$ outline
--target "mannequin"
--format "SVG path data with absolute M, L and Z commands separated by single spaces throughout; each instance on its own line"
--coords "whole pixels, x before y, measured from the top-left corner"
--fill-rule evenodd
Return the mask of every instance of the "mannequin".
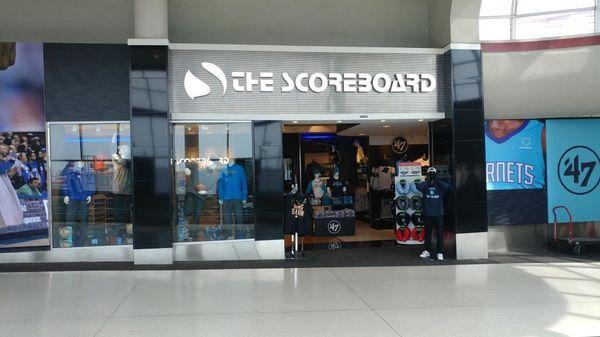
M 319 200 L 314 204 L 320 204 L 321 200 L 325 194 L 325 187 L 321 177 L 321 171 L 316 168 L 313 172 L 314 177 L 308 184 L 305 195 L 312 195 L 312 200 Z
M 353 144 L 356 148 L 357 149 L 356 158 L 356 163 L 359 164 L 363 164 L 366 162 L 365 157 L 364 150 L 360 143 L 358 139 L 355 139 Z
M 333 176 L 329 179 L 327 183 L 327 187 L 328 195 L 332 198 L 338 198 L 343 197 L 346 191 L 346 184 L 340 178 L 340 168 L 336 166 L 334 170 Z
M 121 145 L 117 147 L 117 153 L 112 155 L 112 159 L 114 171 L 113 182 L 115 222 L 116 226 L 115 227 L 117 232 L 112 234 L 118 237 L 124 236 L 125 232 L 125 224 L 131 223 L 132 182 L 131 154 L 129 145 Z
M 83 161 L 76 161 L 64 173 L 64 181 L 63 190 L 64 196 L 63 201 L 66 206 L 66 218 L 67 226 L 71 226 L 74 230 L 75 234 L 74 246 L 79 247 L 86 246 L 87 240 L 88 214 L 88 209 L 95 191 L 95 180 L 94 175 L 90 172 L 85 170 L 85 165 Z
M 230 160 L 221 173 L 218 183 L 218 189 L 219 204 L 222 205 L 223 213 L 223 220 L 226 225 L 232 225 L 232 229 L 235 224 L 243 223 L 242 215 L 243 209 L 243 204 L 247 203 L 248 193 L 247 178 L 244 170 L 240 165 L 236 164 L 234 160 Z

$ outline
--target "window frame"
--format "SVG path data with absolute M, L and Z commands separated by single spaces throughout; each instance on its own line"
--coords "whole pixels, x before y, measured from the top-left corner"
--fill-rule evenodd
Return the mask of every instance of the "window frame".
M 490 19 L 508 19 L 510 23 L 509 25 L 510 33 L 509 32 L 510 40 L 493 40 L 481 39 L 481 29 L 479 32 L 480 40 L 484 42 L 496 42 L 519 41 L 526 41 L 530 39 L 516 39 L 516 32 L 517 20 L 523 18 L 548 15 L 567 14 L 594 11 L 595 22 L 593 35 L 600 33 L 600 0 L 595 0 L 595 5 L 591 7 L 584 7 L 572 9 L 568 9 L 549 11 L 521 14 L 517 14 L 518 2 L 520 0 L 512 0 L 511 11 L 510 15 L 491 15 L 479 16 L 479 21 Z M 559 35 L 533 39 L 534 40 L 554 39 L 558 38 L 575 37 L 584 35 L 585 36 L 590 34 L 583 34 L 581 35 Z

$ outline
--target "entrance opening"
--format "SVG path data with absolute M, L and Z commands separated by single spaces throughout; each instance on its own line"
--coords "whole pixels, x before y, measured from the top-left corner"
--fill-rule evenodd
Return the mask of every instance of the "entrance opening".
M 412 186 L 422 180 L 429 165 L 428 123 L 417 120 L 380 120 L 352 124 L 334 123 L 289 123 L 283 125 L 283 145 L 286 249 L 289 257 L 297 257 L 310 255 L 310 250 L 328 249 L 334 250 L 339 248 L 403 244 L 416 245 L 423 243 L 420 195 Z

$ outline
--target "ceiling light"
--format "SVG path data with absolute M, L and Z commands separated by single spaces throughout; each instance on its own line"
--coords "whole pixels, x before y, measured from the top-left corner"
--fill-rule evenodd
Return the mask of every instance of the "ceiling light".
M 297 121 L 293 121 L 293 124 L 297 124 L 299 122 Z
M 383 123 L 386 122 L 386 121 L 387 120 L 383 119 L 379 122 Z
M 418 119 L 418 122 L 423 122 L 423 119 Z
M 384 125 L 381 127 L 385 128 L 389 128 L 391 126 L 389 125 Z
M 342 121 L 340 120 L 338 120 L 337 123 L 342 123 Z
M 364 133 L 360 133 L 357 135 L 361 136 L 365 136 L 365 134 Z

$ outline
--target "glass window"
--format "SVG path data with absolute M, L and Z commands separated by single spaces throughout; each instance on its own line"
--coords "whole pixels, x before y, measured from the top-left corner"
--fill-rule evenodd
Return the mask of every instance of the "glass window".
M 58 248 L 133 244 L 131 215 L 132 187 L 132 176 L 129 123 L 99 123 L 97 124 L 50 124 L 51 180 L 53 247 Z
M 480 12 L 480 16 L 489 16 L 510 15 L 511 13 L 513 0 L 482 0 Z
M 479 32 L 481 41 L 523 40 L 567 36 L 592 34 L 598 31 L 597 0 L 521 0 L 517 1 L 509 0 L 483 0 L 480 9 Z
M 174 208 L 177 221 L 174 235 L 177 242 L 246 239 L 254 239 L 253 194 L 253 140 L 251 123 L 196 123 L 174 125 L 175 192 L 176 196 Z
M 546 12 L 570 10 L 584 8 L 594 8 L 596 4 L 595 3 L 596 0 L 544 0 L 542 1 L 538 0 L 519 0 L 517 3 L 517 15 L 522 14 L 541 13 Z
M 594 32 L 595 24 L 595 11 L 565 13 L 548 15 L 530 16 L 516 19 L 515 35 L 516 39 L 531 39 L 558 36 L 563 36 L 587 34 Z
M 492 18 L 488 19 L 481 19 L 479 28 L 480 30 L 480 40 L 510 40 L 510 19 L 501 18 L 499 19 Z

